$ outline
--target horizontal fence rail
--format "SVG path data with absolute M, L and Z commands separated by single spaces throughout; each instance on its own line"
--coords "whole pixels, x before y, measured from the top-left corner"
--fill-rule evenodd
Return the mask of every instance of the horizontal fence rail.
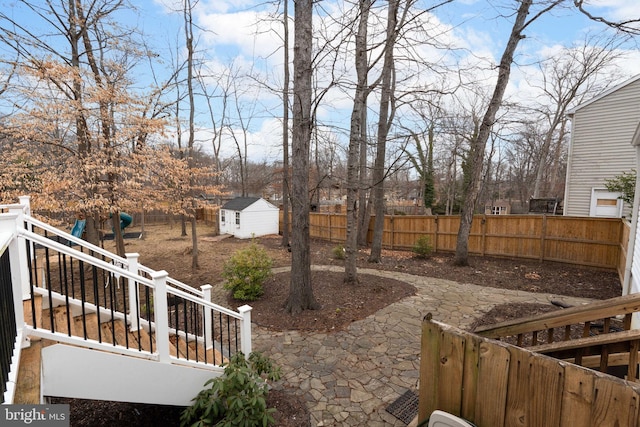
M 468 246 L 470 255 L 508 257 L 567 263 L 616 270 L 622 275 L 624 268 L 624 258 L 629 235 L 629 226 L 622 219 L 536 215 L 476 215 L 473 220 Z M 397 250 L 411 250 L 419 238 L 427 235 L 435 252 L 455 252 L 460 220 L 459 216 L 386 215 L 384 221 L 383 248 Z M 346 237 L 346 218 L 345 214 L 321 213 L 310 213 L 310 237 L 344 244 Z M 372 241 L 374 218 L 369 222 L 368 243 Z

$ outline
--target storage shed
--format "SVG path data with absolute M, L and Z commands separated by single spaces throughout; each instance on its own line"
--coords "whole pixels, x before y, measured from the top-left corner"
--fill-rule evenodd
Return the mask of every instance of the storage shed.
M 230 234 L 237 238 L 244 239 L 279 233 L 279 208 L 262 198 L 256 197 L 237 197 L 224 204 L 220 209 L 220 234 Z

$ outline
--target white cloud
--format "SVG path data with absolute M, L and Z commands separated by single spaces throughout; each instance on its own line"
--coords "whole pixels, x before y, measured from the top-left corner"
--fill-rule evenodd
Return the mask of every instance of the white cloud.
M 640 19 L 640 3 L 636 0 L 593 0 L 583 7 L 584 9 L 593 14 L 599 14 L 611 20 L 617 20 Z

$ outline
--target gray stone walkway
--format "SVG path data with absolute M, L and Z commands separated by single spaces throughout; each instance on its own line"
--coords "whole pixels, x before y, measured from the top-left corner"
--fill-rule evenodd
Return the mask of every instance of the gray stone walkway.
M 362 320 L 352 323 L 346 330 L 332 333 L 314 333 L 293 331 L 273 332 L 253 325 L 253 348 L 272 358 L 282 370 L 283 377 L 279 384 L 291 387 L 304 397 L 311 412 L 312 426 L 404 426 L 405 424 L 385 411 L 388 406 L 407 390 L 418 391 L 421 322 L 426 313 L 432 313 L 434 319 L 463 328 L 496 305 L 509 302 L 548 303 L 551 299 L 564 301 L 570 304 L 581 304 L 590 300 L 553 295 L 497 289 L 433 278 L 369 269 L 358 269 L 359 273 L 383 276 L 409 283 L 417 287 L 417 294 L 393 304 Z M 315 270 L 343 271 L 342 267 L 316 266 Z

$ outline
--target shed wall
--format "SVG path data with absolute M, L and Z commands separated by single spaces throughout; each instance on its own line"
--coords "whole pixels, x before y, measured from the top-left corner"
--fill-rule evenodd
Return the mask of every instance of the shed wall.
M 220 234 L 230 234 L 237 238 L 244 239 L 279 233 L 279 209 L 262 198 L 241 211 L 228 210 L 224 210 L 225 222 L 220 221 Z M 240 222 L 239 226 L 235 224 L 236 212 L 240 213 Z M 221 209 L 221 217 L 223 210 Z

